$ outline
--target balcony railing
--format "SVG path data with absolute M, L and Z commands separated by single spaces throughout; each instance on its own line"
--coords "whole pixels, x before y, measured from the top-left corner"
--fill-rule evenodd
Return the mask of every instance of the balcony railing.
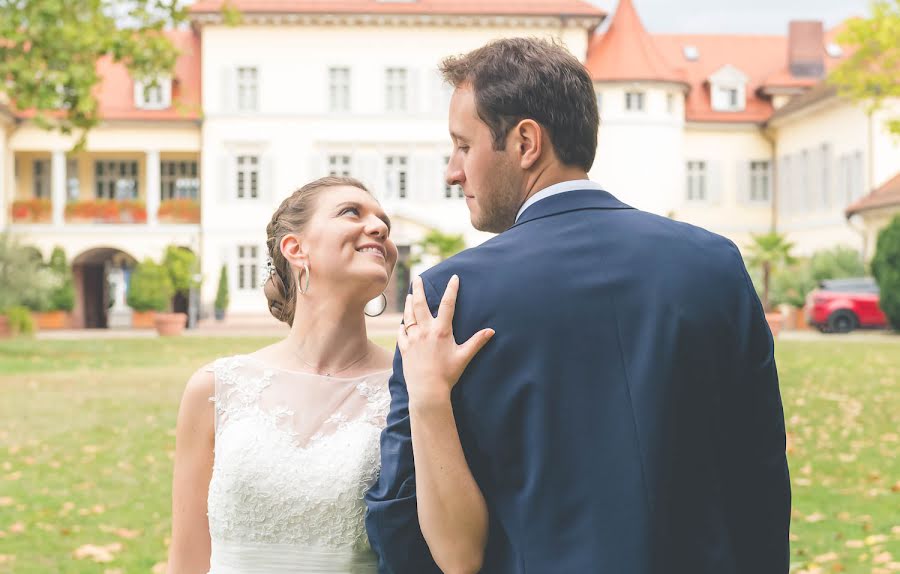
M 52 203 L 50 199 L 36 198 L 23 200 L 14 200 L 12 206 L 12 219 L 14 223 L 49 223 L 52 219 Z
M 137 224 L 146 223 L 147 219 L 146 207 L 143 201 L 135 200 L 107 200 L 96 200 L 78 201 L 67 203 L 65 210 L 66 223 L 116 223 Z
M 199 201 L 192 199 L 170 199 L 164 200 L 160 203 L 158 214 L 158 221 L 161 223 L 200 223 L 200 205 Z

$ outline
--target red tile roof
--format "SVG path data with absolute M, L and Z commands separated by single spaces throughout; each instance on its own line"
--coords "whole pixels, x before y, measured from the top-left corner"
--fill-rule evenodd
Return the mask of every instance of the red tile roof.
M 111 57 L 102 57 L 97 64 L 97 70 L 101 80 L 96 92 L 99 102 L 99 117 L 104 120 L 195 120 L 201 118 L 201 96 L 200 75 L 201 69 L 199 36 L 190 30 L 173 30 L 166 33 L 180 53 L 174 70 L 172 92 L 172 107 L 160 110 L 146 110 L 135 107 L 134 98 L 134 84 L 124 64 L 112 62 Z M 17 116 L 24 118 L 35 117 L 34 110 L 17 111 Z
M 845 212 L 847 217 L 861 212 L 884 207 L 900 206 L 900 171 L 895 176 L 878 188 L 849 206 Z
M 684 71 L 663 57 L 653 39 L 645 30 L 631 0 L 620 0 L 611 24 L 605 33 L 592 38 L 588 51 L 586 66 L 594 79 L 598 81 L 657 81 L 681 83 L 687 83 Z
M 584 0 L 421 0 L 407 1 L 363 0 L 231 0 L 230 4 L 240 12 L 251 13 L 308 13 L 331 14 L 411 14 L 484 15 L 534 15 L 547 16 L 574 15 L 604 17 L 606 12 Z M 217 12 L 227 3 L 223 0 L 198 0 L 190 8 L 190 12 L 195 14 Z

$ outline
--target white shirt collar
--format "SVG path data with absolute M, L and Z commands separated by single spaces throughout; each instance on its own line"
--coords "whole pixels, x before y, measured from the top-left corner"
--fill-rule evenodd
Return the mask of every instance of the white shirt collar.
M 589 180 L 572 180 L 554 184 L 541 190 L 530 197 L 521 207 L 516 217 L 517 222 L 526 209 L 539 201 L 555 195 L 575 190 L 589 189 L 594 190 L 602 190 L 602 187 L 598 184 Z

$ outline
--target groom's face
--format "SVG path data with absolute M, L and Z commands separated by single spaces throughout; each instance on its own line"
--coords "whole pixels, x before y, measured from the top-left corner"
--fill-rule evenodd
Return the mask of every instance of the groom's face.
M 462 85 L 455 90 L 450 102 L 449 121 L 450 133 L 454 146 L 445 176 L 448 185 L 460 185 L 464 193 L 472 224 L 477 230 L 500 233 L 512 226 L 523 197 L 524 172 L 519 166 L 515 156 L 506 150 L 495 150 L 491 130 L 478 116 L 473 88 L 468 85 Z

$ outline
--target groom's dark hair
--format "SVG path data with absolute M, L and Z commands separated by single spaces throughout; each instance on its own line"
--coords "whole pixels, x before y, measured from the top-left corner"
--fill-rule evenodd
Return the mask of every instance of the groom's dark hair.
M 577 166 L 588 172 L 596 156 L 599 116 L 593 83 L 585 66 L 567 50 L 557 43 L 537 38 L 511 38 L 497 40 L 464 55 L 448 57 L 441 62 L 440 69 L 445 81 L 455 87 L 472 84 L 478 116 L 492 131 L 494 150 L 504 150 L 508 132 L 523 119 L 532 119 L 547 130 L 557 156 L 563 164 Z

